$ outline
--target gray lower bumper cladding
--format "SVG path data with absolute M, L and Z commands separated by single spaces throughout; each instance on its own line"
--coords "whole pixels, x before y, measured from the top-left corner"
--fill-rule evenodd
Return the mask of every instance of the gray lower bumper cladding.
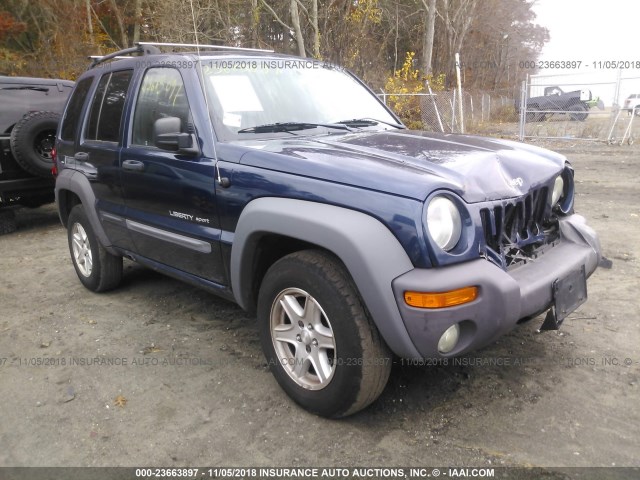
M 424 358 L 446 357 L 455 356 L 485 346 L 513 328 L 520 320 L 543 312 L 554 306 L 554 296 L 559 281 L 561 286 L 570 283 L 563 279 L 573 279 L 580 276 L 575 273 L 584 270 L 584 279 L 594 272 L 601 257 L 599 241 L 594 231 L 587 226 L 583 218 L 576 214 L 561 220 L 562 237 L 558 244 L 546 250 L 536 258 L 512 270 L 505 271 L 484 258 L 437 269 L 415 269 L 393 280 L 393 289 L 405 326 L 415 346 Z M 441 309 L 423 309 L 408 306 L 404 300 L 404 291 L 443 292 L 462 288 L 468 286 L 478 286 L 478 297 L 470 303 Z M 460 338 L 455 348 L 445 355 L 440 354 L 437 347 L 439 339 L 446 330 L 457 323 L 460 328 Z

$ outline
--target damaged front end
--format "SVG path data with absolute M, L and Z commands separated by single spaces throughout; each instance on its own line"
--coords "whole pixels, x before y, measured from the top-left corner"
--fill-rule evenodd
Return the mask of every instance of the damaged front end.
M 559 219 L 573 213 L 574 186 L 573 169 L 567 164 L 563 171 L 546 184 L 533 189 L 521 197 L 484 203 L 480 211 L 484 241 L 480 254 L 506 271 L 534 260 L 547 248 L 551 248 L 560 237 Z
M 573 213 L 574 187 L 574 177 L 572 168 L 567 164 L 562 173 L 547 184 L 531 190 L 525 196 L 494 202 L 479 209 L 485 243 L 481 249 L 481 255 L 505 271 L 511 271 L 532 262 L 536 262 L 563 240 L 563 219 L 568 219 Z M 548 309 L 541 330 L 557 330 L 566 316 L 580 305 L 587 299 L 586 278 L 592 271 L 586 272 L 584 264 L 581 267 L 563 278 L 557 279 L 551 284 L 553 303 Z M 599 252 L 599 245 L 594 245 L 594 249 Z

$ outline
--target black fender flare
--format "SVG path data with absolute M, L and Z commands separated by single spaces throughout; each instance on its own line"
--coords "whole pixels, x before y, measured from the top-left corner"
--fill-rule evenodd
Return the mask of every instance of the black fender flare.
M 77 196 L 85 207 L 85 212 L 92 227 L 102 246 L 110 253 L 114 255 L 120 254 L 113 248 L 99 220 L 96 208 L 96 198 L 90 183 L 86 176 L 75 170 L 67 168 L 61 170 L 56 180 L 55 191 L 55 197 L 61 222 L 67 228 L 67 215 L 64 214 L 67 208 L 65 202 L 66 196 L 62 194 L 66 191 L 71 192 Z

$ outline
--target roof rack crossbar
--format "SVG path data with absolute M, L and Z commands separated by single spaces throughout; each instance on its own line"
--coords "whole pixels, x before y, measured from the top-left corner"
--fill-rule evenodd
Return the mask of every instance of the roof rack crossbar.
M 103 58 L 103 56 L 101 55 L 92 55 L 88 57 L 88 58 L 92 60 L 98 60 Z M 118 56 L 113 57 L 113 59 L 125 59 L 130 58 L 130 57 L 122 55 L 118 55 Z
M 161 53 L 158 49 L 151 45 L 146 47 L 140 44 L 136 44 L 136 46 L 128 48 L 115 52 L 102 56 L 90 56 L 93 60 L 89 68 L 90 69 L 94 67 L 99 64 L 109 60 L 136 53 L 144 54 L 148 54 Z
M 137 42 L 136 45 L 141 45 L 174 47 L 193 48 L 214 49 L 229 50 L 273 53 L 273 50 L 239 47 L 216 45 L 197 44 L 175 43 L 151 42 Z

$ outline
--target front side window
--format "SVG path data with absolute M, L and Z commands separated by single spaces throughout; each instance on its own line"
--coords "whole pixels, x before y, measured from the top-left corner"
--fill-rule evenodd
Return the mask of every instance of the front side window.
M 100 80 L 93 99 L 85 136 L 85 140 L 96 140 L 112 142 L 117 142 L 118 140 L 127 94 L 133 71 L 131 70 L 126 70 L 104 74 Z
M 154 123 L 160 118 L 177 117 L 180 121 L 180 133 L 187 133 L 192 127 L 192 119 L 182 77 L 177 69 L 160 67 L 149 69 L 146 73 L 141 86 L 136 105 L 133 124 L 132 145 L 154 146 L 153 129 Z

